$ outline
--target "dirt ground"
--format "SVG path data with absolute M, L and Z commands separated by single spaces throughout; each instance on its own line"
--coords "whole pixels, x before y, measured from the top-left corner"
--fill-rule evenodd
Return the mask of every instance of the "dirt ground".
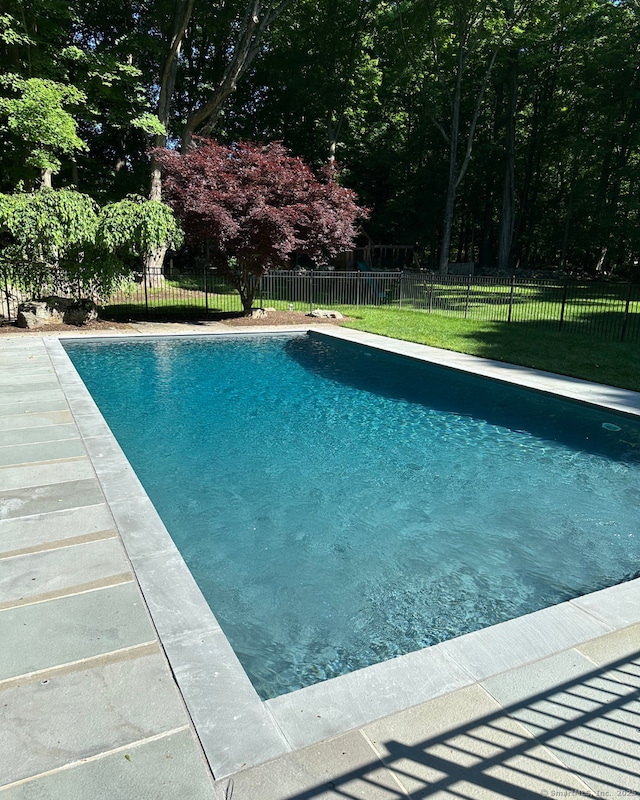
M 197 327 L 215 322 L 230 327 L 258 327 L 283 325 L 340 324 L 343 320 L 316 318 L 308 316 L 301 312 L 268 312 L 265 317 L 257 318 L 238 316 L 230 316 L 225 318 L 176 322 L 177 321 L 154 321 L 153 325 L 155 330 L 166 324 L 168 328 L 175 329 L 175 326 L 191 326 Z M 152 323 L 147 323 L 143 321 L 132 321 L 128 322 L 120 321 L 98 320 L 79 327 L 61 323 L 45 325 L 39 328 L 31 330 L 19 328 L 14 324 L 0 324 L 0 338 L 4 335 L 16 335 L 32 336 L 45 335 L 53 333 L 78 334 L 94 334 L 100 332 L 137 331 Z

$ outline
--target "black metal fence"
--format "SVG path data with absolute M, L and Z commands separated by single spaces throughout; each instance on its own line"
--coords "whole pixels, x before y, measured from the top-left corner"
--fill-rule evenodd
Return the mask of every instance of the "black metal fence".
M 297 271 L 283 271 L 277 270 L 263 276 L 257 288 L 254 307 L 272 308 L 279 311 L 310 311 L 317 308 L 376 306 L 392 304 L 398 295 L 403 276 L 401 272 L 384 273 Z M 103 305 L 103 314 L 115 318 L 131 317 L 141 314 L 147 317 L 192 316 L 241 312 L 242 306 L 238 293 L 230 283 L 212 271 L 206 270 L 199 273 L 173 273 L 159 285 L 152 286 L 144 279 L 112 295 Z
M 550 280 L 464 276 L 444 276 L 437 274 L 404 273 L 398 305 L 446 315 L 493 322 L 517 322 L 535 324 L 551 329 L 571 331 L 611 340 L 640 342 L 640 284 L 631 283 L 554 281 Z
M 600 337 L 609 340 L 640 342 L 640 284 L 630 283 L 557 281 L 549 280 L 447 275 L 429 272 L 367 272 L 273 271 L 265 275 L 258 286 L 254 306 L 284 311 L 308 311 L 318 308 L 338 309 L 347 314 L 363 307 L 392 307 L 489 322 L 524 323 Z M 152 285 L 145 279 L 127 286 L 104 302 L 101 315 L 111 319 L 146 318 L 192 318 L 242 312 L 239 293 L 215 271 L 204 269 L 195 273 L 174 272 L 157 285 Z M 8 317 L 14 317 L 15 310 L 10 307 L 11 287 L 2 286 Z
M 273 271 L 262 277 L 253 305 L 277 310 L 308 311 L 318 308 L 337 308 L 346 313 L 361 307 L 394 307 L 469 319 L 496 322 L 524 322 L 552 329 L 577 332 L 611 340 L 640 342 L 640 283 L 580 282 L 474 276 L 458 276 L 424 272 L 305 272 Z M 150 286 L 144 281 L 112 296 L 105 304 L 103 314 L 114 318 L 133 317 L 187 317 L 242 312 L 240 298 L 232 286 L 213 271 L 204 270 L 199 273 L 174 273 L 159 286 Z

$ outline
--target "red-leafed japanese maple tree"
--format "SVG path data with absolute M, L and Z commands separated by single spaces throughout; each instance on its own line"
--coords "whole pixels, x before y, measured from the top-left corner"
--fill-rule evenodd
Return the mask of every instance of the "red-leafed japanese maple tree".
M 165 199 L 183 223 L 187 241 L 209 243 L 209 252 L 219 271 L 227 276 L 239 292 L 245 312 L 250 312 L 260 279 L 268 269 L 286 266 L 291 254 L 298 253 L 320 262 L 353 246 L 357 218 L 366 216 L 366 211 L 358 205 L 353 192 L 338 185 L 328 172 L 317 177 L 301 159 L 290 155 L 280 143 L 261 145 L 245 141 L 227 147 L 209 139 L 197 139 L 185 155 L 159 148 L 153 152 L 165 172 L 164 191 Z

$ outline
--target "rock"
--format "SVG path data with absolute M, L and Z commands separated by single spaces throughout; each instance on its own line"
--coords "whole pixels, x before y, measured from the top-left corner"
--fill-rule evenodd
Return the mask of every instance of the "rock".
M 55 313 L 55 319 L 53 310 L 49 307 L 45 301 L 30 301 L 19 305 L 16 321 L 16 325 L 21 328 L 33 329 L 42 327 L 59 319 L 59 314 Z
M 16 323 L 17 327 L 32 329 L 43 327 L 49 324 L 54 324 L 62 321 L 67 324 L 78 325 L 97 319 L 97 307 L 92 301 L 88 300 L 75 301 L 68 298 L 52 296 L 39 301 L 22 302 L 18 308 Z
M 68 306 L 63 318 L 64 323 L 77 326 L 81 326 L 98 318 L 97 305 L 92 301 L 87 299 L 74 302 Z
M 251 317 L 254 319 L 258 319 L 267 317 L 267 312 L 266 310 L 261 308 L 256 308 L 258 309 L 253 309 L 251 313 Z
M 56 296 L 49 296 L 42 299 L 51 313 L 53 318 L 57 320 L 63 318 L 67 310 L 74 302 L 71 298 Z
M 337 311 L 319 309 L 315 309 L 305 315 L 308 316 L 318 318 L 324 318 L 343 319 L 343 315 Z

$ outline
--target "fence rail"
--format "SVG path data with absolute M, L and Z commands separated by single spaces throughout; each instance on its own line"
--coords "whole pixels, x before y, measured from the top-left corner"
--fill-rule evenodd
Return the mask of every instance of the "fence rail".
M 262 277 L 253 305 L 280 310 L 310 311 L 316 308 L 336 308 L 348 313 L 364 306 L 393 307 L 488 322 L 521 323 L 596 336 L 610 340 L 640 342 L 640 284 L 541 280 L 476 276 L 443 275 L 427 272 L 305 272 L 273 271 Z M 213 270 L 204 269 L 195 273 L 174 272 L 158 286 L 150 285 L 144 280 L 112 295 L 103 305 L 102 315 L 114 319 L 143 317 L 148 318 L 178 318 L 197 317 L 243 311 L 240 299 L 233 287 Z M 4 288 L 9 307 L 9 287 Z

